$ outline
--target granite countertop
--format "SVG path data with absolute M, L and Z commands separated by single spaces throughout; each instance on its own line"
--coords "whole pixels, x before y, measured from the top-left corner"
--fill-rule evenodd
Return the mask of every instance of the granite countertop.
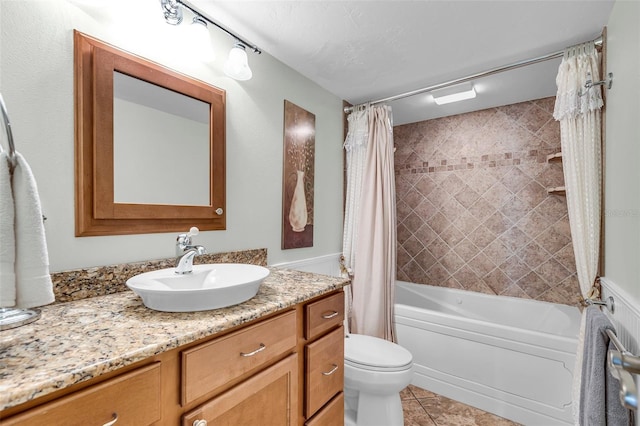
M 245 323 L 343 287 L 348 283 L 347 279 L 282 269 L 270 268 L 271 274 L 262 284 L 257 295 L 248 301 L 228 308 L 192 313 L 163 313 L 146 308 L 139 297 L 131 291 L 127 291 L 42 307 L 42 317 L 35 322 L 21 327 L 0 332 L 0 410 L 15 406 L 61 389 L 90 379 L 183 345 Z

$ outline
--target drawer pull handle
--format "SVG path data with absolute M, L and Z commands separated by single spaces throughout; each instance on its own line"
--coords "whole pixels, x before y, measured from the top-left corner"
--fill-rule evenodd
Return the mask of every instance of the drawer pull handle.
M 260 347 L 257 349 L 251 352 L 246 353 L 244 352 L 240 352 L 240 355 L 244 357 L 249 357 L 254 355 L 266 349 L 266 345 L 265 345 L 262 343 L 260 343 Z
M 326 313 L 322 315 L 322 318 L 326 319 L 330 319 L 335 317 L 339 314 L 338 313 L 337 311 L 333 311 L 330 313 Z
M 332 363 L 333 367 L 329 372 L 323 372 L 321 373 L 325 376 L 327 376 L 331 375 L 337 371 L 338 367 L 338 365 L 337 364 L 333 364 Z
M 199 419 L 194 421 L 192 426 L 207 426 L 207 421 L 205 420 L 201 420 Z
M 115 424 L 118 420 L 118 416 L 117 413 L 113 413 L 112 415 L 113 419 L 110 421 L 104 424 L 103 426 L 111 426 Z

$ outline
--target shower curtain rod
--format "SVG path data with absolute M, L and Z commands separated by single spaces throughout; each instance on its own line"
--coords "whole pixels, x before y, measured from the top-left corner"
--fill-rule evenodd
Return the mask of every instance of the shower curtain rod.
M 461 83 L 476 79 L 511 70 L 564 56 L 564 49 L 541 56 L 513 63 L 464 77 L 451 80 L 419 89 L 388 97 L 358 105 L 344 108 L 344 113 L 351 113 L 357 106 L 369 104 L 371 105 L 393 101 L 435 90 L 455 85 Z M 601 47 L 603 42 L 602 35 L 592 41 L 596 47 Z

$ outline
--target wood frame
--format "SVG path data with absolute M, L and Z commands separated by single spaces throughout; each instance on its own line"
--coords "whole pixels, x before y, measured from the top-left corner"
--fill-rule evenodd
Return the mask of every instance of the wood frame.
M 183 231 L 195 226 L 202 230 L 226 230 L 225 114 L 226 96 L 225 91 L 124 51 L 74 30 L 75 136 L 75 146 L 76 236 L 115 235 Z M 209 134 L 210 168 L 210 200 L 208 206 L 118 203 L 114 202 L 113 125 L 113 71 L 118 71 L 131 76 L 194 98 L 210 104 Z M 175 163 L 180 168 L 186 160 Z
M 284 100 L 283 149 L 283 173 L 281 249 L 288 249 L 313 247 L 314 219 L 314 199 L 315 163 L 315 114 L 308 111 L 287 100 Z M 298 219 L 302 222 L 294 224 L 293 217 L 302 210 L 306 210 Z M 304 208 L 297 202 L 304 200 Z M 301 176 L 302 180 L 297 182 Z

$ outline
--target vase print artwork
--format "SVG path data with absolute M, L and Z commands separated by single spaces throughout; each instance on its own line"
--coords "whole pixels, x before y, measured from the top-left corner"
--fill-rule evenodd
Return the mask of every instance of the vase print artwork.
M 306 196 L 304 190 L 304 172 L 297 169 L 297 179 L 291 203 L 289 214 L 289 221 L 293 231 L 296 232 L 303 232 L 307 222 L 307 213 Z
M 314 186 L 315 174 L 314 170 L 315 156 L 315 115 L 286 100 L 284 106 L 282 204 L 281 221 L 282 249 L 293 249 L 309 247 L 313 247 L 314 223 Z

